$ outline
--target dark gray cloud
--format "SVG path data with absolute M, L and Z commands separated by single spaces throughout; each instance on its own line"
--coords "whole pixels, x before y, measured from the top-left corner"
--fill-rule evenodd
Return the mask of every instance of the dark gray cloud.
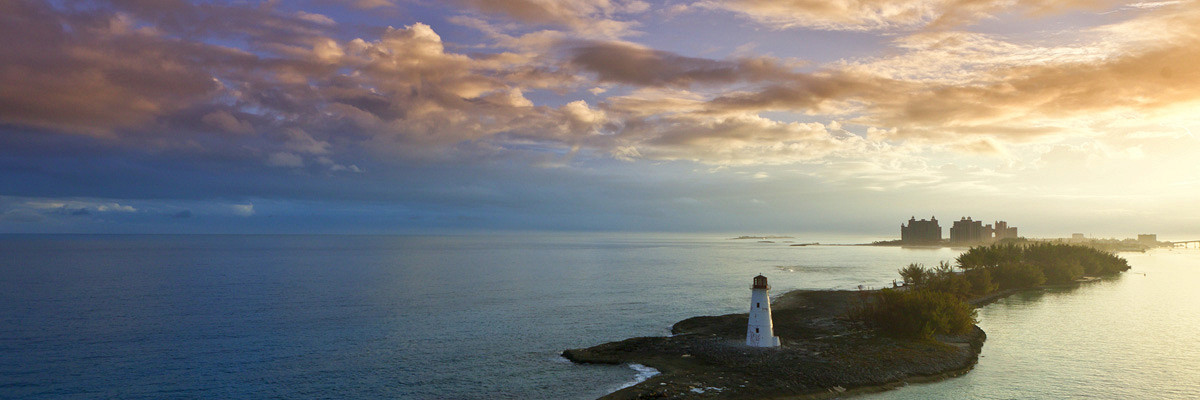
M 746 58 L 731 60 L 716 60 L 683 56 L 669 52 L 656 50 L 624 42 L 590 42 L 571 46 L 569 63 L 573 66 L 596 75 L 599 81 L 651 87 L 661 86 L 688 87 L 692 85 L 724 85 L 742 82 L 787 81 L 799 76 L 790 68 L 770 58 Z
M 0 121 L 97 134 L 111 134 L 113 128 L 136 126 L 152 121 L 157 115 L 181 108 L 215 94 L 217 87 L 210 75 L 197 68 L 194 57 L 216 56 L 219 50 L 193 46 L 189 43 L 152 38 L 129 30 L 115 15 L 79 14 L 59 11 L 42 2 L 14 1 L 0 5 L 0 12 L 5 15 L 5 23 L 0 25 L 0 34 L 15 41 L 18 46 L 0 46 L 0 80 L 6 88 L 0 94 Z M 114 31 L 127 33 L 114 38 Z

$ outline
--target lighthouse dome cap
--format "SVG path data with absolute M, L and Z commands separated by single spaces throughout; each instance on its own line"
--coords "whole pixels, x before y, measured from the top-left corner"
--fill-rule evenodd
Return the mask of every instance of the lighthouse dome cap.
M 753 278 L 753 288 L 768 288 L 767 278 L 760 274 Z

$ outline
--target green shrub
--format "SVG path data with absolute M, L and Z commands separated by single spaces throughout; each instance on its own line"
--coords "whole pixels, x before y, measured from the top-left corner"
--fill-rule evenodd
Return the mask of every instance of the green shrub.
M 998 285 L 1000 289 L 1007 289 L 1028 288 L 1040 285 L 1045 283 L 1046 279 L 1042 269 L 1032 264 L 1020 262 L 1004 262 L 994 269 L 993 278 Z
M 971 293 L 975 295 L 987 294 L 986 289 L 995 286 L 1000 289 L 1028 288 L 1049 282 L 1058 284 L 1071 282 L 1083 276 L 1105 276 L 1120 273 L 1130 268 L 1126 260 L 1109 252 L 1086 246 L 1060 243 L 1024 243 L 1003 242 L 987 246 L 980 246 L 972 248 L 960 255 L 956 260 L 961 268 L 969 274 L 976 271 L 985 271 L 989 273 L 992 284 L 981 276 L 968 276 L 967 280 L 972 283 Z
M 1042 268 L 1047 282 L 1054 284 L 1063 284 L 1072 282 L 1082 277 L 1084 273 L 1084 268 L 1079 261 L 1072 259 L 1056 259 L 1044 263 Z
M 1023 253 L 1025 246 L 1021 246 L 1013 243 L 1003 243 L 987 246 L 981 246 L 973 247 L 956 258 L 959 267 L 965 270 L 969 270 L 981 268 L 990 268 L 998 266 L 1001 262 L 1008 261 L 1018 261 L 1023 259 Z
M 990 269 L 986 268 L 979 268 L 981 269 L 968 270 L 963 273 L 966 279 L 970 284 L 970 293 L 975 296 L 983 296 L 999 289 L 999 285 L 995 283 L 992 277 Z
M 926 284 L 920 287 L 921 289 L 950 294 L 960 299 L 967 299 L 971 297 L 972 285 L 963 274 L 957 273 L 947 270 L 933 273 L 927 279 Z
M 941 261 L 936 268 L 926 268 L 920 264 L 912 264 L 898 271 L 906 285 L 911 285 L 921 289 L 950 294 L 960 299 L 968 299 L 977 294 L 984 294 L 995 289 L 989 274 L 983 269 L 960 272 L 956 272 L 949 262 Z
M 909 338 L 929 338 L 938 334 L 957 334 L 967 332 L 976 322 L 976 312 L 971 306 L 950 294 L 926 290 L 898 290 L 884 289 L 877 292 L 853 314 L 856 318 L 872 326 L 887 335 Z
M 902 278 L 905 284 L 915 284 L 919 285 L 924 283 L 929 272 L 920 264 L 913 263 L 904 268 L 898 270 L 898 272 Z

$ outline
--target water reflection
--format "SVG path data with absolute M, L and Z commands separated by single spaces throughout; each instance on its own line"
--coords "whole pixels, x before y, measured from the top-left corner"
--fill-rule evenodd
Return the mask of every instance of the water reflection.
M 1122 254 L 1134 268 L 1121 276 L 1072 288 L 1059 288 L 1021 293 L 980 308 L 980 326 L 989 334 L 979 362 L 973 371 L 962 377 L 931 384 L 914 385 L 894 391 L 865 396 L 869 399 L 928 399 L 1107 398 L 1135 399 L 1194 398 L 1200 395 L 1200 359 L 1192 355 L 1200 346 L 1200 299 L 1194 286 L 1200 283 L 1200 251 L 1161 251 Z

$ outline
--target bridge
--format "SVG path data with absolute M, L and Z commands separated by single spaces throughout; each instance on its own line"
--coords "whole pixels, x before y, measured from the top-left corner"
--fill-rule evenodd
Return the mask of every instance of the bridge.
M 1170 242 L 1174 248 L 1188 248 L 1193 247 L 1200 248 L 1200 240 L 1190 240 L 1186 241 L 1174 241 Z

